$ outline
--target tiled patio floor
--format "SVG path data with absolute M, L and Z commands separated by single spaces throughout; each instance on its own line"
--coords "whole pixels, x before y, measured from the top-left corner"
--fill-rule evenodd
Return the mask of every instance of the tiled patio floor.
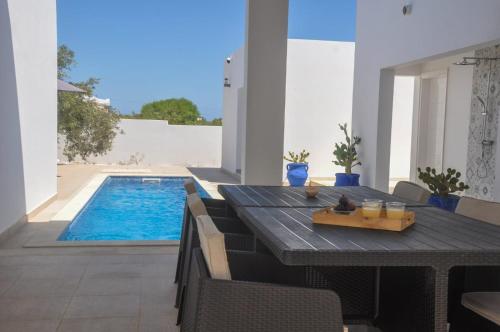
M 18 231 L 0 244 L 0 332 L 93 331 L 119 332 L 136 331 L 179 331 L 175 324 L 177 311 L 173 306 L 175 299 L 175 286 L 173 282 L 176 267 L 177 247 L 167 246 L 141 247 L 95 247 L 27 248 L 23 247 L 31 238 L 54 228 L 49 221 L 94 175 L 104 170 L 116 170 L 119 166 L 72 165 L 59 167 L 58 198 Z M 185 175 L 196 174 L 200 180 L 209 184 L 228 183 L 235 181 L 217 169 L 187 169 L 182 167 L 151 168 L 151 172 L 169 175 Z
M 175 292 L 173 281 L 176 263 L 176 248 L 134 249 L 127 250 L 100 248 L 90 250 L 81 248 L 60 248 L 56 249 L 37 249 L 3 250 L 0 262 L 0 331 L 41 331 L 178 331 L 175 321 L 177 311 L 173 307 Z

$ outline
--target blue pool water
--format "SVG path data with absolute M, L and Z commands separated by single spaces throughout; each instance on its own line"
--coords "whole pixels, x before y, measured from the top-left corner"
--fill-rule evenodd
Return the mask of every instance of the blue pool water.
M 89 201 L 60 236 L 58 240 L 65 241 L 127 240 L 179 240 L 184 209 L 186 193 L 183 184 L 185 177 L 123 177 L 113 176 L 107 178 Z M 197 183 L 197 188 L 201 197 L 209 197 L 208 193 Z M 160 179 L 159 183 L 153 179 Z

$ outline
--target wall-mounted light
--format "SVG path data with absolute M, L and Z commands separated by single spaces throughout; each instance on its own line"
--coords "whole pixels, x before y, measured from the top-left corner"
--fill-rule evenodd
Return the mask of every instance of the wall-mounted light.
M 224 87 L 231 87 L 231 85 L 229 79 L 230 78 L 224 78 Z
M 409 3 L 405 5 L 404 5 L 402 9 L 402 12 L 404 16 L 407 16 L 411 14 L 412 10 L 412 5 L 413 4 Z

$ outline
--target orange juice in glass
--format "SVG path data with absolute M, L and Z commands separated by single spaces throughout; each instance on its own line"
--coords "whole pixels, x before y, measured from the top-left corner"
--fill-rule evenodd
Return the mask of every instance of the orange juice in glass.
M 362 204 L 362 213 L 363 217 L 368 218 L 379 218 L 381 213 L 383 201 L 382 200 L 372 199 L 365 199 L 363 203 Z
M 386 203 L 386 207 L 387 217 L 390 219 L 403 219 L 405 214 L 405 203 L 397 202 L 388 202 Z

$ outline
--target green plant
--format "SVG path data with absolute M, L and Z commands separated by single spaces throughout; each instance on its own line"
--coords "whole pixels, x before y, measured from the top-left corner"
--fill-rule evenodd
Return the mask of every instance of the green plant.
M 435 195 L 446 197 L 450 194 L 456 192 L 463 191 L 470 188 L 469 186 L 460 181 L 461 173 L 454 169 L 448 168 L 446 174 L 443 172 L 437 173 L 435 169 L 430 167 L 426 167 L 424 172 L 418 167 L 418 175 L 419 179 L 423 181 Z
M 346 142 L 339 143 L 335 143 L 335 148 L 332 154 L 335 156 L 336 160 L 333 161 L 334 164 L 345 168 L 345 174 L 352 174 L 352 168 L 358 165 L 362 165 L 358 158 L 358 155 L 355 147 L 361 143 L 361 138 L 357 136 L 350 137 L 347 130 L 347 124 L 343 125 L 339 124 L 340 129 L 344 132 Z
M 288 156 L 284 156 L 284 160 L 286 160 L 293 163 L 307 163 L 307 159 L 309 156 L 311 154 L 304 149 L 299 153 L 295 154 L 295 153 L 290 151 L 288 152 Z
M 116 135 L 122 131 L 118 128 L 119 118 L 118 114 L 112 107 L 100 105 L 89 97 L 92 96 L 99 79 L 91 78 L 86 81 L 73 84 L 84 90 L 85 93 L 58 92 L 58 132 L 64 141 L 64 149 L 63 154 L 67 157 L 70 162 L 79 157 L 84 161 L 92 155 L 103 155 L 111 150 L 113 141 Z M 64 78 L 68 77 L 71 69 L 75 63 L 75 53 L 65 45 L 61 45 L 58 49 L 58 78 Z

